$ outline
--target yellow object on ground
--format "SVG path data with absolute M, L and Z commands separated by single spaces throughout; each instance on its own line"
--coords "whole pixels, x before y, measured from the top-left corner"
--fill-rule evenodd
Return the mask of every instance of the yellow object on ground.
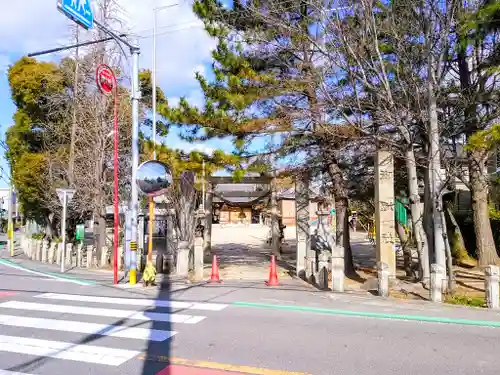
M 156 275 L 156 270 L 152 263 L 150 262 L 149 261 L 146 265 L 143 275 L 143 281 L 146 286 L 150 284 L 154 284 L 155 283 Z

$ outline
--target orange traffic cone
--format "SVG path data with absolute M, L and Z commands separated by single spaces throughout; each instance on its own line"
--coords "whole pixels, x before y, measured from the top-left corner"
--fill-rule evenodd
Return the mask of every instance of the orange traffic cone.
M 270 268 L 269 279 L 266 283 L 267 286 L 277 286 L 279 285 L 277 273 L 276 264 L 276 259 L 275 255 L 271 255 L 271 261 Z
M 213 257 L 210 280 L 209 278 L 208 282 L 221 282 L 219 275 L 219 268 L 217 262 L 217 257 L 214 253 Z

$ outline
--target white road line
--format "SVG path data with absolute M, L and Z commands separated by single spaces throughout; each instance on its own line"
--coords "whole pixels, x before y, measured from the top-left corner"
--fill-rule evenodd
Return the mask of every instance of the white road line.
M 0 369 L 0 375 L 32 375 L 27 373 L 16 372 L 5 370 Z
M 91 302 L 107 304 L 128 305 L 150 307 L 156 306 L 157 307 L 163 307 L 181 309 L 203 310 L 212 311 L 221 311 L 229 305 L 214 303 L 207 303 L 187 302 L 166 300 L 150 299 L 142 299 L 120 298 L 96 296 L 49 293 L 38 295 L 35 298 L 55 299 L 59 300 L 74 301 Z
M 99 364 L 114 366 L 118 366 L 127 361 L 140 354 L 140 352 L 130 350 L 109 348 L 98 346 L 78 344 L 56 341 L 28 338 L 12 336 L 0 335 L 0 351 L 45 357 Z
M 20 310 L 39 311 L 61 313 L 107 317 L 126 319 L 142 320 L 147 321 L 170 322 L 176 323 L 195 324 L 205 319 L 205 317 L 179 314 L 172 314 L 129 310 L 109 309 L 98 308 L 79 306 L 45 304 L 17 301 L 8 301 L 0 304 L 0 308 L 8 308 Z
M 48 279 L 54 279 L 60 281 L 66 282 L 73 283 L 80 285 L 88 286 L 92 285 L 92 283 L 70 278 L 59 277 L 55 275 L 52 275 L 41 272 L 36 271 L 23 267 L 13 264 L 10 262 L 5 262 L 0 259 L 0 264 L 9 267 L 30 273 L 43 276 L 47 278 Z
M 39 318 L 25 317 L 9 315 L 0 315 L 0 325 L 51 330 L 80 333 L 95 335 L 108 336 L 132 339 L 147 340 L 158 342 L 165 341 L 178 332 L 172 331 L 140 328 L 115 325 L 111 325 L 74 321 Z

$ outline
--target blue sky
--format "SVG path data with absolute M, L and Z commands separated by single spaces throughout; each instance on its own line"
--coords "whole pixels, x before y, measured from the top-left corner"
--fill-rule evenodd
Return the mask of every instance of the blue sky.
M 169 98 L 169 102 L 174 102 L 184 95 L 192 102 L 202 104 L 203 100 L 194 76 L 196 71 L 208 75 L 210 71 L 211 51 L 216 44 L 205 32 L 200 21 L 194 15 L 187 1 L 179 1 L 177 6 L 157 12 L 157 77 L 159 84 Z M 15 108 L 11 100 L 6 74 L 8 66 L 27 53 L 60 46 L 68 44 L 75 25 L 58 11 L 54 0 L 24 0 L 16 2 L 10 2 L 4 22 L 0 23 L 0 39 L 2 43 L 0 50 L 0 124 L 3 136 L 10 125 Z M 152 40 L 153 8 L 173 4 L 175 0 L 118 0 L 117 16 L 123 21 L 124 28 L 137 36 L 141 48 L 140 69 L 152 68 Z M 216 140 L 194 145 L 182 141 L 174 131 L 164 140 L 169 146 L 189 151 L 195 149 L 206 151 L 217 148 L 229 151 L 233 148 L 228 140 Z M 62 56 L 50 55 L 42 59 L 56 61 Z M 89 38 L 89 32 L 81 30 L 81 39 Z M 5 168 L 6 164 L 2 153 L 0 165 Z M 0 187 L 6 186 L 6 182 L 0 179 Z

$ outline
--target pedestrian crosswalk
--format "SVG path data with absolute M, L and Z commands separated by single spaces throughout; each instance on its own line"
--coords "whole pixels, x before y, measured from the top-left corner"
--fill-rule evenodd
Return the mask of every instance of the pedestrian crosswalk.
M 197 324 L 207 319 L 207 314 L 217 313 L 225 309 L 228 305 L 213 303 L 135 298 L 125 298 L 90 295 L 79 295 L 52 293 L 46 293 L 27 298 L 11 298 L 0 303 L 0 354 L 9 353 L 31 357 L 44 357 L 67 361 L 72 361 L 96 365 L 119 366 L 143 353 L 148 344 L 163 342 L 178 334 L 182 328 Z M 13 371 L 11 365 L 6 369 L 0 360 L 0 375 L 9 375 L 28 374 L 23 372 Z M 99 345 L 105 341 L 108 345 Z

